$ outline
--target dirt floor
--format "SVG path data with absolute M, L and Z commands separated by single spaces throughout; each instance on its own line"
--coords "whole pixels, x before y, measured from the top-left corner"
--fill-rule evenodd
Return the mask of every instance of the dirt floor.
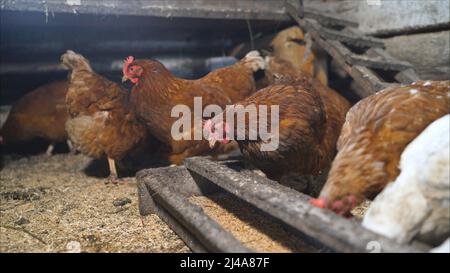
M 136 181 L 129 177 L 127 182 L 118 185 L 105 184 L 106 178 L 85 174 L 91 173 L 97 163 L 82 155 L 58 154 L 50 157 L 43 155 L 25 157 L 3 156 L 0 174 L 0 252 L 190 252 L 183 241 L 161 220 L 155 215 L 143 217 L 139 216 Z M 106 163 L 102 168 L 106 173 Z
M 136 181 L 134 177 L 127 177 L 125 182 L 116 185 L 110 183 L 106 184 L 108 171 L 106 160 L 94 161 L 83 155 L 57 154 L 50 157 L 43 154 L 25 157 L 13 155 L 2 156 L 0 168 L 0 252 L 190 252 L 189 248 L 184 243 L 158 216 L 152 215 L 143 217 L 139 215 Z M 312 251 L 301 241 L 287 239 L 290 235 L 274 224 L 242 216 L 242 208 L 236 217 L 236 210 L 226 211 L 213 201 L 198 199 L 198 205 L 203 206 L 206 212 L 219 222 L 233 222 L 231 232 L 238 238 L 244 238 L 247 246 L 261 252 L 308 252 Z M 366 202 L 352 211 L 356 219 L 361 219 L 370 203 Z M 261 234 L 262 222 L 265 223 L 264 233 Z

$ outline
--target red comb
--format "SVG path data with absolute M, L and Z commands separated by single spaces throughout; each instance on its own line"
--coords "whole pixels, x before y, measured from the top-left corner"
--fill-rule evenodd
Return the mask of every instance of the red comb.
M 310 204 L 312 204 L 314 206 L 321 208 L 326 208 L 326 203 L 324 199 L 312 199 L 310 200 Z
M 132 56 L 128 56 L 124 61 L 123 70 L 123 74 L 125 75 L 127 71 L 129 65 L 134 61 L 134 57 Z

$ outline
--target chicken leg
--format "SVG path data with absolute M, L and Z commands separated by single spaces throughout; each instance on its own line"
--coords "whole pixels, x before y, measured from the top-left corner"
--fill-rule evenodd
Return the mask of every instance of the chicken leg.
M 77 150 L 76 149 L 73 144 L 70 140 L 67 140 L 66 142 L 69 149 L 69 154 L 72 155 L 76 155 Z
M 117 184 L 119 180 L 118 177 L 116 168 L 115 164 L 115 160 L 108 158 L 108 162 L 109 166 L 110 174 L 108 178 L 108 180 L 114 184 Z
M 54 143 L 51 143 L 48 147 L 46 151 L 46 155 L 48 156 L 52 156 L 54 148 Z

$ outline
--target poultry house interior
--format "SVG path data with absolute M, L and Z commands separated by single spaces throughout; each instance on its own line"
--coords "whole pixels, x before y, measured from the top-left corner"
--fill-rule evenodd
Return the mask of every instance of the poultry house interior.
M 158 253 L 223 252 L 410 252 L 449 252 L 450 186 L 448 154 L 436 151 L 449 151 L 450 77 L 450 1 L 397 0 L 207 1 L 201 0 L 139 1 L 131 2 L 112 0 L 92 1 L 78 0 L 64 1 L 0 0 L 0 253 L 43 252 L 135 252 Z M 260 107 L 254 114 L 233 112 L 232 105 L 267 106 L 278 121 L 269 125 L 266 134 L 251 138 L 254 131 L 261 135 L 261 124 L 268 121 Z M 283 218 L 293 207 L 306 209 L 297 219 L 307 221 L 319 215 L 315 228 Z M 173 113 L 178 105 L 188 106 L 188 126 L 183 123 L 182 140 L 175 137 L 174 125 L 179 124 L 182 111 Z M 221 110 L 198 118 L 194 112 L 200 96 L 200 107 L 215 105 Z M 232 184 L 233 179 L 244 184 L 254 180 L 255 188 Z M 436 153 L 419 148 L 428 141 Z M 378 244 L 369 245 L 366 238 L 381 238 Z M 243 139 L 239 139 L 240 121 L 244 122 Z M 202 162 L 214 169 L 202 173 Z M 275 149 L 264 150 L 268 143 L 275 143 Z M 339 222 L 325 227 L 332 218 Z M 343 233 L 340 220 L 349 230 Z M 201 219 L 202 226 L 189 219 Z M 159 196 L 147 199 L 142 194 Z M 259 125 L 251 129 L 254 120 Z

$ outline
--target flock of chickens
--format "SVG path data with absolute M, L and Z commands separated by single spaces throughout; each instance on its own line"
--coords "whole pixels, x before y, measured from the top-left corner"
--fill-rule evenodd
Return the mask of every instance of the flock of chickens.
M 47 138 L 53 142 L 69 140 L 73 148 L 93 158 L 107 157 L 109 164 L 111 182 L 119 182 L 115 162 L 136 150 L 144 150 L 174 164 L 182 164 L 184 158 L 199 155 L 219 155 L 239 148 L 244 158 L 270 178 L 281 182 L 300 175 L 316 175 L 329 170 L 327 181 L 318 198 L 311 201 L 313 205 L 331 210 L 343 216 L 349 216 L 352 209 L 366 199 L 375 199 L 363 221 L 363 226 L 405 243 L 418 238 L 435 246 L 450 236 L 449 223 L 450 215 L 449 141 L 450 81 L 419 81 L 408 85 L 387 88 L 352 105 L 341 95 L 328 87 L 322 73 L 315 75 L 311 63 L 298 67 L 292 59 L 281 54 L 274 45 L 275 53 L 264 58 L 257 51 L 252 51 L 234 65 L 216 70 L 197 80 L 178 79 L 157 60 L 126 58 L 123 67 L 123 81 L 130 80 L 134 85 L 130 91 L 94 72 L 86 58 L 70 50 L 61 56 L 61 61 L 69 71 L 68 80 L 45 85 L 21 98 L 13 107 L 0 133 L 2 142 L 25 141 L 35 137 Z M 171 116 L 171 109 L 179 103 L 193 108 L 194 97 L 202 97 L 203 106 L 215 104 L 223 108 L 227 105 L 279 105 L 279 148 L 274 151 L 261 151 L 262 139 L 227 141 L 236 137 L 228 135 L 227 121 L 222 121 L 223 113 L 210 119 L 199 126 L 194 124 L 190 129 L 191 135 L 197 130 L 204 130 L 207 134 L 204 140 L 174 140 L 171 136 L 171 126 L 177 119 Z M 299 38 L 292 36 L 304 34 L 297 28 L 291 28 L 279 34 L 276 39 L 284 39 L 280 44 L 295 52 L 297 47 L 310 57 L 315 55 L 296 43 Z M 265 78 L 257 82 L 253 74 L 259 70 L 264 70 Z M 257 122 L 266 120 L 258 115 Z M 223 136 L 217 135 L 217 131 L 224 132 Z

